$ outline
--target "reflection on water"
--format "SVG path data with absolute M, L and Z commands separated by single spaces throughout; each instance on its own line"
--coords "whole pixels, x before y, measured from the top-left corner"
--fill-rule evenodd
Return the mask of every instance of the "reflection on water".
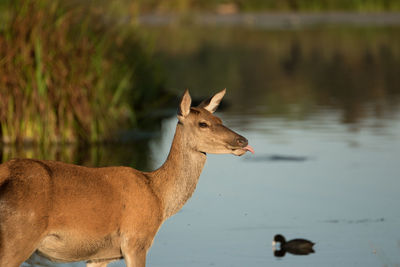
M 400 28 L 336 28 L 332 27 L 282 31 L 238 28 L 200 28 L 159 27 L 145 29 L 157 40 L 155 48 L 158 57 L 166 67 L 166 76 L 170 78 L 168 87 L 180 94 L 183 88 L 189 87 L 195 97 L 205 96 L 217 89 L 228 87 L 226 98 L 227 110 L 217 113 L 229 127 L 244 135 L 256 151 L 255 156 L 210 155 L 194 195 L 185 207 L 160 228 L 148 257 L 148 266 L 180 267 L 231 266 L 395 266 L 400 264 L 399 208 L 400 168 L 398 159 L 400 148 Z M 126 165 L 144 169 L 155 169 L 166 159 L 176 124 L 174 117 L 163 122 L 161 138 L 151 138 L 126 145 L 115 145 L 47 150 L 3 148 L 2 160 L 18 156 L 54 159 L 91 166 Z M 279 261 L 271 254 L 269 238 L 278 232 L 283 232 L 289 236 L 305 236 L 318 243 L 318 252 L 311 257 L 287 257 Z M 54 266 L 83 267 L 83 263 Z M 125 266 L 120 260 L 110 266 Z
M 303 119 L 326 110 L 337 110 L 341 112 L 340 123 L 361 123 L 365 119 L 371 117 L 379 118 L 389 117 L 398 110 L 400 90 L 400 27 L 377 28 L 321 27 L 284 31 L 231 27 L 193 27 L 148 28 L 156 38 L 158 56 L 165 65 L 170 82 L 169 87 L 178 89 L 187 87 L 202 95 L 217 88 L 228 88 L 228 98 L 237 111 L 291 119 Z
M 23 146 L 3 146 L 0 150 L 0 159 L 2 163 L 13 158 L 31 158 L 61 161 L 81 165 L 94 167 L 107 166 L 129 166 L 143 170 L 147 170 L 151 169 L 149 158 L 149 139 L 144 139 L 139 142 L 132 142 L 125 144 L 113 143 L 115 144 L 102 144 L 86 146 L 64 145 L 51 145 L 43 147 L 31 145 Z
M 281 155 L 275 154 L 273 155 L 257 155 L 252 157 L 246 156 L 245 159 L 248 160 L 256 162 L 278 161 L 294 161 L 301 162 L 307 160 L 309 160 L 309 158 L 305 156 L 299 156 L 285 155 Z

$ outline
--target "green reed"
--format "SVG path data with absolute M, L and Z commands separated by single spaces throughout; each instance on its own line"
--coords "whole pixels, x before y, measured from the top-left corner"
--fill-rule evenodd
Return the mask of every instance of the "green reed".
M 21 143 L 26 142 L 46 144 L 52 143 L 93 142 L 115 139 L 115 133 L 120 129 L 134 126 L 144 108 L 141 102 L 146 101 L 150 106 L 160 98 L 161 93 L 162 79 L 152 58 L 151 51 L 145 46 L 138 30 L 130 24 L 120 25 L 111 21 L 106 22 L 102 13 L 90 4 L 68 6 L 57 0 L 17 0 L 6 5 L 1 12 L 9 17 L 0 29 L 0 138 L 3 143 Z M 150 92 L 152 97 L 146 97 Z

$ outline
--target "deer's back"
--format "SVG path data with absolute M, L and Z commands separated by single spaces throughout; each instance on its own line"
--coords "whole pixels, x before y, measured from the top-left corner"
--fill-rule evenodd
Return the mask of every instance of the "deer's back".
M 147 178 L 139 171 L 126 167 L 116 167 L 92 168 L 52 161 L 46 161 L 27 159 L 16 159 L 0 165 L 0 206 L 2 214 L 16 210 L 25 211 L 35 215 L 40 214 L 50 228 L 62 226 L 85 230 L 89 235 L 92 230 L 93 234 L 106 233 L 115 228 L 120 228 L 124 222 L 124 218 L 134 216 L 129 223 L 134 224 L 133 220 L 140 224 L 140 220 L 152 220 L 159 216 L 160 204 L 157 198 L 152 191 Z

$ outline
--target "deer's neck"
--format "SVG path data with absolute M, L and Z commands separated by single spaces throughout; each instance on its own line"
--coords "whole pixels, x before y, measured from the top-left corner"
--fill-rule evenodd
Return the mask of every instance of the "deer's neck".
M 196 187 L 202 170 L 206 161 L 206 155 L 193 149 L 190 144 L 189 136 L 185 136 L 182 128 L 184 125 L 178 124 L 168 157 L 165 163 L 157 170 L 149 174 L 151 178 L 153 189 L 163 203 L 165 219 L 178 212 L 192 195 Z

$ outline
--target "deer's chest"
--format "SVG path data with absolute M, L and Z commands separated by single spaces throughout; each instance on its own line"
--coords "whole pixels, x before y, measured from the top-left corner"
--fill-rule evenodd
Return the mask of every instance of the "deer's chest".
M 53 261 L 60 262 L 70 262 L 86 260 L 116 259 L 121 257 L 120 238 L 117 234 L 108 234 L 110 235 L 96 237 L 96 236 L 89 237 L 70 232 L 63 231 L 63 232 L 52 233 L 45 237 L 38 248 L 38 253 Z

